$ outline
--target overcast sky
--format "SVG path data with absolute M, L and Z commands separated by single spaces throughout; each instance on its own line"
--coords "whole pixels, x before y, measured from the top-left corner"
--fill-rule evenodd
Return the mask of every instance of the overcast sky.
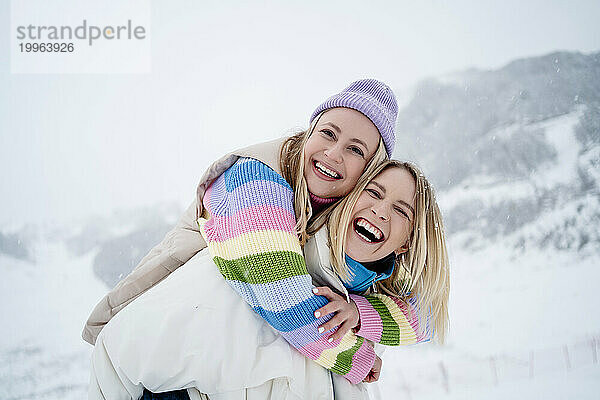
M 359 1 L 246 2 L 242 6 L 200 1 L 152 1 L 151 10 L 152 74 L 11 74 L 9 63 L 9 1 L 0 2 L 0 98 L 0 228 L 28 222 L 61 220 L 106 213 L 116 209 L 173 201 L 185 206 L 192 200 L 197 182 L 205 167 L 215 158 L 236 147 L 280 136 L 292 129 L 305 126 L 314 107 L 353 80 L 373 76 L 390 84 L 402 102 L 407 100 L 411 86 L 420 79 L 469 68 L 495 69 L 514 59 L 561 50 L 591 52 L 600 50 L 600 1 L 454 1 Z

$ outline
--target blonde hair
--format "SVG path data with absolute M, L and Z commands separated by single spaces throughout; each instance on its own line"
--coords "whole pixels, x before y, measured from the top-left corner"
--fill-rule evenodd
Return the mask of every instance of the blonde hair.
M 413 176 L 416 188 L 415 197 L 415 214 L 409 239 L 408 251 L 396 257 L 394 271 L 390 277 L 376 283 L 377 290 L 387 295 L 397 297 L 408 305 L 409 298 L 417 301 L 416 311 L 421 322 L 420 329 L 424 329 L 428 318 L 435 328 L 435 336 L 439 342 L 443 344 L 448 327 L 449 267 L 442 216 L 436 201 L 434 190 L 417 166 L 409 162 L 390 160 L 381 164 L 369 174 L 363 175 L 352 192 L 342 200 L 332 212 L 327 223 L 332 267 L 343 280 L 349 281 L 351 274 L 345 262 L 345 245 L 347 232 L 357 200 L 370 181 L 386 169 L 397 168 L 406 170 Z
M 327 220 L 330 214 L 338 202 L 333 203 L 320 212 L 313 219 L 312 209 L 306 181 L 304 174 L 304 148 L 306 143 L 313 132 L 321 117 L 327 110 L 325 110 L 315 117 L 308 130 L 297 133 L 287 139 L 283 144 L 280 150 L 280 169 L 284 178 L 291 186 L 294 192 L 294 208 L 297 220 L 296 227 L 296 231 L 303 247 L 309 237 L 313 235 Z M 370 174 L 380 164 L 388 159 L 387 153 L 382 139 L 380 138 L 376 151 L 372 158 L 366 164 L 363 174 Z

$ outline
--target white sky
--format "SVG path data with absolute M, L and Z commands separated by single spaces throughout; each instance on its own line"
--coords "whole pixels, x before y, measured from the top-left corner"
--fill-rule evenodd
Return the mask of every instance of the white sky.
M 249 2 L 238 6 L 197 1 L 152 1 L 151 35 L 153 56 L 152 74 L 11 74 L 9 66 L 9 1 L 0 2 L 0 107 L 0 227 L 34 221 L 63 220 L 91 214 L 104 214 L 117 207 L 133 207 L 171 200 L 186 206 L 192 199 L 197 181 L 207 164 L 232 148 L 280 136 L 293 128 L 304 127 L 314 107 L 353 80 L 373 76 L 390 84 L 402 102 L 408 97 L 410 86 L 420 79 L 472 67 L 495 69 L 514 59 L 561 50 L 588 52 L 600 50 L 600 1 L 509 1 L 421 1 Z

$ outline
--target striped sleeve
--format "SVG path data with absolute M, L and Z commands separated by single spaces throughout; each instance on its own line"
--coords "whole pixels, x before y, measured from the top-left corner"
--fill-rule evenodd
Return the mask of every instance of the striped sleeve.
M 295 228 L 296 221 L 293 206 L 293 192 L 290 186 L 280 175 L 264 164 L 256 160 L 244 158 L 238 161 L 210 185 L 202 201 L 211 216 L 208 220 L 199 219 L 200 228 L 216 265 L 229 284 L 253 309 L 285 338 L 289 343 L 303 354 L 331 371 L 344 376 L 352 383 L 359 383 L 366 377 L 374 363 L 375 354 L 372 346 L 367 340 L 350 332 L 341 339 L 331 343 L 327 341 L 330 333 L 318 334 L 318 326 L 330 319 L 332 314 L 316 319 L 313 313 L 328 302 L 326 298 L 314 295 L 312 281 L 307 269 Z
M 362 296 L 351 294 L 351 298 L 356 304 L 359 311 L 360 327 L 356 334 L 364 338 L 380 344 L 393 346 L 414 344 L 431 340 L 433 333 L 429 319 L 420 322 L 417 309 L 416 298 L 409 298 L 407 304 L 393 297 L 380 294 Z

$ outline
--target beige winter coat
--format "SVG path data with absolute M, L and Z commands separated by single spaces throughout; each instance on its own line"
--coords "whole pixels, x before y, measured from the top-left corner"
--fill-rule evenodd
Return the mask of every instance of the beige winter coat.
M 155 285 L 194 256 L 198 252 L 207 246 L 200 233 L 196 220 L 196 200 L 194 200 L 179 220 L 175 227 L 166 234 L 165 238 L 146 255 L 128 276 L 121 280 L 94 308 L 85 325 L 82 334 L 83 339 L 93 345 L 96 341 L 99 333 L 112 317 L 137 297 Z M 208 186 L 240 157 L 247 157 L 255 159 L 267 165 L 280 174 L 279 158 L 281 146 L 287 138 L 284 137 L 231 152 L 213 163 L 202 176 L 198 189 L 200 199 Z

